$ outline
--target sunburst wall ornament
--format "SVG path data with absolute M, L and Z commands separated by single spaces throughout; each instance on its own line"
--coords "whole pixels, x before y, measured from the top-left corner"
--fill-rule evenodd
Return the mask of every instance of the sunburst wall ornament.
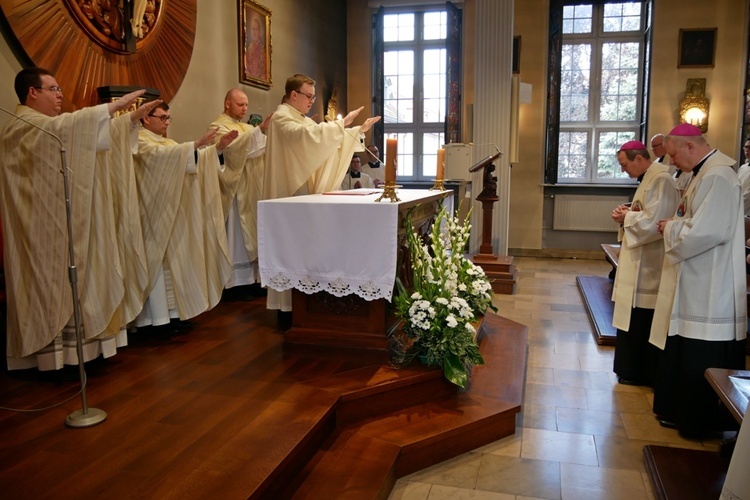
M 168 102 L 172 99 L 184 80 L 192 55 L 197 18 L 197 0 L 0 0 L 0 9 L 12 33 L 4 33 L 8 42 L 21 57 L 21 64 L 43 67 L 53 72 L 59 84 L 64 90 L 64 110 L 70 110 L 98 103 L 96 87 L 112 85 L 151 87 L 160 91 L 163 99 Z

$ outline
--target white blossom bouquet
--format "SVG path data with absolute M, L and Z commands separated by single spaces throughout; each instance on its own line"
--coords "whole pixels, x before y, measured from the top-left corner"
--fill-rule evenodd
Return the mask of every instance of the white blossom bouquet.
M 429 244 L 423 243 L 413 229 L 410 216 L 404 218 L 411 266 L 412 290 L 407 290 L 401 280 L 397 279 L 398 292 L 394 300 L 396 314 L 403 322 L 402 328 L 393 335 L 395 350 L 394 362 L 398 365 L 406 365 L 416 356 L 426 365 L 441 366 L 447 379 L 465 389 L 472 365 L 484 363 L 476 341 L 476 331 L 473 324 L 488 307 L 496 311 L 491 302 L 492 294 L 489 280 L 481 269 L 465 258 L 464 253 L 469 235 L 470 227 L 466 222 L 460 223 L 456 217 L 450 218 L 442 206 L 436 216 L 429 235 Z

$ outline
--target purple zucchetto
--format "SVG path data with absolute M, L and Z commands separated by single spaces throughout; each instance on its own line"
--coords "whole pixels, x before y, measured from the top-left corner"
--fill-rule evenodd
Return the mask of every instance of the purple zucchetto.
M 675 127 L 670 131 L 669 135 L 674 136 L 687 136 L 685 137 L 701 136 L 702 134 L 701 129 L 694 125 L 686 123 L 682 123 Z
M 639 141 L 632 140 L 625 143 L 620 147 L 619 151 L 636 150 L 644 150 L 647 148 L 646 147 L 643 143 Z

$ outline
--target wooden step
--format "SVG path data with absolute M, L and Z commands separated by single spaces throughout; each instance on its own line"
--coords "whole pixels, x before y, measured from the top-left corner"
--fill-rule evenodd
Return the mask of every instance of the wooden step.
M 526 361 L 526 327 L 491 313 L 486 317 L 480 329 L 481 348 L 487 364 L 475 367 L 470 386 L 466 391 L 415 404 L 401 409 L 339 427 L 321 447 L 309 464 L 298 474 L 295 482 L 288 485 L 282 496 L 303 499 L 334 498 L 387 498 L 396 479 L 513 434 L 515 430 L 515 417 L 521 410 Z
M 599 345 L 616 345 L 617 330 L 612 324 L 614 305 L 611 299 L 613 287 L 613 283 L 609 278 L 600 276 L 586 276 L 582 275 L 576 277 L 577 284 L 590 318 L 596 340 Z

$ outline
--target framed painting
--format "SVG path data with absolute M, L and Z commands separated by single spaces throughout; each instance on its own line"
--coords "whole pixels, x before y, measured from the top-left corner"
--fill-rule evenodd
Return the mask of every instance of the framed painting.
M 513 74 L 520 74 L 520 58 L 521 40 L 521 36 L 514 36 L 513 41 L 512 64 L 512 70 Z
M 679 29 L 679 37 L 678 68 L 714 68 L 714 63 L 715 51 L 717 28 L 701 28 L 697 29 Z
M 240 82 L 260 88 L 268 89 L 272 86 L 271 71 L 271 58 L 272 54 L 271 35 L 271 11 L 264 6 L 252 0 L 238 0 L 239 38 L 239 51 Z

